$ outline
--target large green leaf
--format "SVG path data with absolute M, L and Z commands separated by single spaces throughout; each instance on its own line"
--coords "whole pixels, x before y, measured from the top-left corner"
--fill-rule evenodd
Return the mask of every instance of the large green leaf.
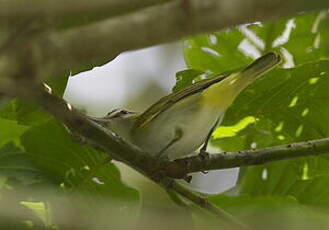
M 236 124 L 243 118 L 247 116 L 254 117 L 256 122 L 246 127 L 235 136 L 220 138 L 215 141 L 218 145 L 223 147 L 228 150 L 232 150 L 230 146 L 236 140 L 244 140 L 239 142 L 239 147 L 235 143 L 234 148 L 247 149 L 251 147 L 262 147 L 313 139 L 327 137 L 329 136 L 329 127 L 328 122 L 329 108 L 327 105 L 329 101 L 329 95 L 327 90 L 329 86 L 329 61 L 320 61 L 315 63 L 305 64 L 293 69 L 278 69 L 270 73 L 261 80 L 254 84 L 240 95 L 234 104 L 227 112 L 224 124 L 228 126 Z M 242 192 L 258 195 L 263 194 L 278 194 L 287 195 L 289 190 L 300 180 L 309 180 L 324 174 L 328 174 L 329 165 L 328 156 L 319 156 L 317 157 L 311 157 L 274 163 L 256 167 L 249 167 L 245 172 L 244 176 L 241 181 L 242 185 Z M 215 131 L 220 133 L 221 128 Z
M 32 160 L 36 167 L 43 171 L 43 174 L 55 183 L 63 186 L 69 190 L 79 192 L 83 194 L 95 195 L 97 197 L 121 199 L 127 201 L 136 201 L 138 198 L 138 193 L 133 189 L 124 184 L 121 180 L 119 171 L 112 163 L 108 162 L 105 154 L 96 151 L 92 148 L 80 145 L 74 142 L 63 127 L 54 121 L 50 121 L 41 125 L 33 127 L 22 136 L 22 143 L 27 153 L 31 155 Z
M 217 73 L 242 66 L 251 61 L 251 58 L 273 49 L 281 53 L 284 59 L 283 65 L 284 69 L 276 68 L 242 92 L 226 113 L 222 126 L 217 129 L 213 136 L 213 143 L 225 150 L 234 151 L 252 148 L 258 148 L 325 137 L 329 137 L 329 60 L 329 42 L 328 11 L 301 15 L 295 18 L 264 24 L 257 23 L 240 27 L 232 30 L 205 35 L 187 39 L 184 51 L 187 64 L 191 68 L 198 69 L 208 72 Z M 298 201 L 305 204 L 329 207 L 327 190 L 325 184 L 329 177 L 329 161 L 327 156 L 318 156 L 272 163 L 241 169 L 239 184 L 240 194 L 248 194 L 252 196 L 293 196 Z
M 320 59 L 329 57 L 329 47 L 328 40 L 329 36 L 328 15 L 328 11 L 323 11 L 310 14 L 305 14 L 294 18 L 281 20 L 264 24 L 260 23 L 245 25 L 230 30 L 192 37 L 184 41 L 184 48 L 185 60 L 190 69 L 192 68 L 210 72 L 217 73 L 244 66 L 254 58 L 271 50 L 276 50 L 282 53 L 285 61 L 283 66 L 293 66 Z

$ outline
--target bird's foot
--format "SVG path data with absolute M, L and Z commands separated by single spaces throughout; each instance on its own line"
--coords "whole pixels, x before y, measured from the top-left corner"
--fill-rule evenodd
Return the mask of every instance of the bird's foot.
M 209 155 L 210 156 L 208 152 L 206 152 L 206 150 L 201 149 L 198 155 L 201 159 L 201 160 L 205 160 L 209 159 Z
M 182 179 L 186 181 L 188 183 L 190 183 L 192 179 L 192 176 L 190 175 L 185 175 Z

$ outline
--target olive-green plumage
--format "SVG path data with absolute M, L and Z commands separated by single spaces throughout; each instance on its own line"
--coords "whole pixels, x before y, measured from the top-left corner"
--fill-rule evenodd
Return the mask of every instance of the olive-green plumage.
M 220 123 L 226 110 L 233 102 L 240 92 L 257 79 L 264 73 L 277 65 L 280 61 L 280 56 L 274 53 L 269 53 L 256 60 L 245 68 L 238 72 L 224 75 L 220 75 L 211 79 L 203 80 L 162 98 L 143 113 L 133 113 L 123 110 L 117 110 L 110 113 L 105 118 L 96 118 L 95 121 L 107 126 L 119 135 L 128 141 L 138 146 L 143 150 L 156 157 L 167 157 L 171 159 L 179 158 L 191 154 L 197 150 L 203 143 L 207 142 L 207 138 L 214 127 Z

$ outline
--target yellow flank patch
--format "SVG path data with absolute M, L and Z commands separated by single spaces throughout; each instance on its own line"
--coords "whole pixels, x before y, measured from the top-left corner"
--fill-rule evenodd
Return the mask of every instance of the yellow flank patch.
M 212 137 L 216 139 L 227 137 L 231 137 L 237 135 L 237 133 L 244 129 L 249 125 L 255 123 L 257 120 L 258 119 L 252 116 L 247 116 L 241 120 L 236 124 L 232 126 L 221 126 L 219 127 L 213 132 Z
M 223 80 L 218 83 L 214 84 L 207 89 L 203 92 L 204 103 L 218 108 L 225 109 L 230 106 L 235 98 L 239 92 L 239 90 L 235 87 L 234 87 L 237 80 L 239 76 L 236 74 L 234 74 L 230 76 Z
M 234 99 L 234 94 L 232 89 L 230 90 L 217 90 L 216 88 L 220 87 L 220 85 L 213 85 L 206 91 L 205 91 L 203 95 L 204 95 L 203 99 L 205 104 L 208 105 L 213 106 L 217 108 L 220 108 L 225 109 L 231 105 Z
M 238 96 L 240 92 L 250 84 L 253 80 L 254 79 L 247 77 L 249 76 L 242 76 L 241 73 L 234 73 L 236 74 L 232 74 L 223 80 L 219 82 L 214 84 L 207 89 L 203 92 L 204 99 L 204 103 L 213 106 L 217 108 L 225 109 L 231 105 L 236 97 Z

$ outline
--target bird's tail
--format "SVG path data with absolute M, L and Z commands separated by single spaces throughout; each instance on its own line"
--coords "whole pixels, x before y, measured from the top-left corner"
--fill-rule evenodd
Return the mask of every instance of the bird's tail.
M 265 73 L 273 68 L 280 63 L 281 57 L 277 54 L 273 52 L 270 52 L 259 58 L 249 65 L 237 73 L 233 73 L 228 76 L 223 80 L 213 85 L 204 91 L 204 98 L 206 103 L 225 109 L 231 104 L 241 91 Z
M 257 59 L 241 71 L 242 77 L 254 78 L 258 78 L 259 77 L 266 72 L 270 70 L 277 65 L 281 61 L 281 57 L 277 53 L 271 52 L 264 55 Z

